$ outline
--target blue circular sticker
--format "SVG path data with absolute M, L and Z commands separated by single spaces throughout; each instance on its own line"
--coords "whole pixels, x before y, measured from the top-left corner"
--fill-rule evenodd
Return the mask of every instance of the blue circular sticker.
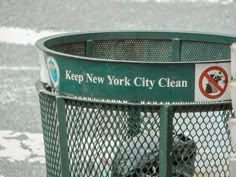
M 47 65 L 49 73 L 51 80 L 53 83 L 56 88 L 59 84 L 59 80 L 60 76 L 59 69 L 58 65 L 56 61 L 53 57 L 49 57 L 47 60 Z

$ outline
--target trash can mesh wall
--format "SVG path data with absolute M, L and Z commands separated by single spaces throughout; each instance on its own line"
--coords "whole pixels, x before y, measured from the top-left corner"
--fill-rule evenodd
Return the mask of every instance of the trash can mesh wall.
M 76 42 L 72 43 L 68 43 L 59 45 L 54 45 L 52 48 L 52 50 L 58 51 L 63 53 L 75 55 L 81 56 L 85 56 L 85 42 Z
M 104 176 L 120 177 L 149 176 L 154 177 L 158 176 L 159 168 L 159 155 L 160 149 L 159 145 L 160 135 L 160 105 L 152 106 L 95 103 L 87 101 L 77 101 L 66 99 L 65 104 L 67 135 L 67 139 L 69 166 L 69 172 L 71 177 L 87 177 Z M 178 106 L 174 106 L 173 118 L 173 143 L 172 176 L 186 177 L 193 176 L 229 176 L 227 157 L 232 151 L 226 122 L 232 114 L 231 105 L 227 104 L 218 104 L 210 106 L 208 105 Z M 54 97 L 45 95 L 40 92 L 40 99 L 44 138 L 45 144 L 47 173 L 48 177 L 61 177 L 61 161 L 59 143 L 58 123 Z
M 171 61 L 171 41 L 169 40 L 110 40 L 108 41 L 94 41 L 93 44 L 93 57 L 97 58 L 114 59 L 118 60 L 141 61 Z
M 56 110 L 56 104 L 55 97 L 40 93 L 39 96 L 40 103 L 41 115 L 42 125 L 45 149 L 46 163 L 46 169 L 48 177 L 61 177 L 61 171 L 60 150 L 59 141 L 58 124 L 58 120 Z
M 157 62 L 167 62 L 172 61 L 173 47 L 172 40 L 150 40 L 138 39 L 122 40 L 116 39 L 118 40 L 98 40 L 92 41 L 91 51 L 90 57 L 105 59 L 122 60 L 136 61 Z M 179 51 L 180 49 L 180 56 L 179 60 L 184 62 L 195 61 L 200 61 L 219 60 L 230 59 L 230 50 L 229 45 L 225 44 L 209 42 L 185 41 L 181 41 Z M 86 41 L 82 42 L 67 43 L 49 47 L 52 49 L 63 53 L 75 55 L 80 56 L 85 56 L 86 52 Z
M 228 156 L 232 151 L 232 148 L 229 135 L 228 128 L 227 124 L 228 120 L 232 115 L 231 105 L 222 105 L 218 104 L 213 106 L 183 106 L 175 107 L 175 110 L 173 124 L 176 135 L 183 134 L 189 139 L 192 140 L 196 143 L 197 152 L 194 163 L 195 167 L 195 176 L 206 176 L 223 177 L 229 176 L 228 164 L 227 160 Z M 194 155 L 192 150 L 192 152 L 188 150 L 186 145 L 184 149 L 177 148 L 173 148 L 173 153 L 177 161 L 174 163 L 180 163 L 183 171 L 185 171 L 191 167 L 191 162 L 189 158 Z M 183 165 L 181 161 L 182 160 L 188 163 Z M 182 158 L 185 157 L 185 159 Z
M 181 61 L 208 61 L 209 59 L 212 60 L 225 60 L 230 58 L 230 50 L 229 45 L 225 44 L 215 43 L 205 42 L 187 41 L 182 41 L 181 46 Z
M 154 109 L 150 108 L 130 106 L 114 105 L 91 103 L 66 100 L 66 117 L 68 137 L 70 171 L 71 177 L 76 177 L 81 176 L 85 177 L 106 176 L 142 176 L 143 173 L 147 173 L 154 174 L 152 166 L 148 167 L 148 159 L 151 152 L 154 156 L 150 156 L 150 160 L 154 163 L 158 157 L 159 127 L 159 108 Z

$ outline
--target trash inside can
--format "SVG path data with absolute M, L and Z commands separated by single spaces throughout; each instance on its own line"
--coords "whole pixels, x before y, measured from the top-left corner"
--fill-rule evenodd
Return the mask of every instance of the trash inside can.
M 211 176 L 229 176 L 229 168 L 227 157 L 232 151 L 227 125 L 228 118 L 233 116 L 228 85 L 231 78 L 230 72 L 230 45 L 236 41 L 236 37 L 208 34 L 161 32 L 105 32 L 103 33 L 77 33 L 52 36 L 37 41 L 36 45 L 40 50 L 40 80 L 35 84 L 38 90 L 44 139 L 47 177 L 136 177 Z
M 132 177 L 139 176 L 147 176 L 154 177 L 159 176 L 159 139 L 157 136 L 143 135 L 139 134 L 139 135 L 133 137 L 122 143 L 121 147 L 117 152 L 113 161 L 112 168 L 112 176 Z M 194 175 L 194 165 L 196 153 L 196 143 L 182 134 L 177 134 L 179 135 L 174 135 L 173 144 L 173 153 L 172 176 L 177 176 L 188 177 Z

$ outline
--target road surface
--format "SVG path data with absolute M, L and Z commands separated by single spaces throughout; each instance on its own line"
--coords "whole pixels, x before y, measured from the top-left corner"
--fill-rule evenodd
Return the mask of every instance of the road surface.
M 236 2 L 232 0 L 159 0 L 91 0 L 84 1 L 80 0 L 63 1 L 61 0 L 41 0 L 37 1 L 27 0 L 18 1 L 16 0 L 0 1 L 0 177 L 46 177 L 42 132 L 38 99 L 34 84 L 39 78 L 39 71 L 38 54 L 34 44 L 37 39 L 52 34 L 76 31 L 82 32 L 93 31 L 125 31 L 129 30 L 150 31 L 188 31 L 214 33 L 220 33 L 232 35 L 236 35 Z

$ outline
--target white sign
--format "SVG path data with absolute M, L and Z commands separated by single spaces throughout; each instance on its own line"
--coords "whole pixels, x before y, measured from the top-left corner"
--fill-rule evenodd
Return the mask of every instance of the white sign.
M 195 100 L 196 102 L 201 101 L 220 101 L 227 100 L 231 99 L 230 96 L 228 84 L 230 79 L 230 62 L 226 63 L 222 63 L 208 64 L 196 64 L 195 67 Z

